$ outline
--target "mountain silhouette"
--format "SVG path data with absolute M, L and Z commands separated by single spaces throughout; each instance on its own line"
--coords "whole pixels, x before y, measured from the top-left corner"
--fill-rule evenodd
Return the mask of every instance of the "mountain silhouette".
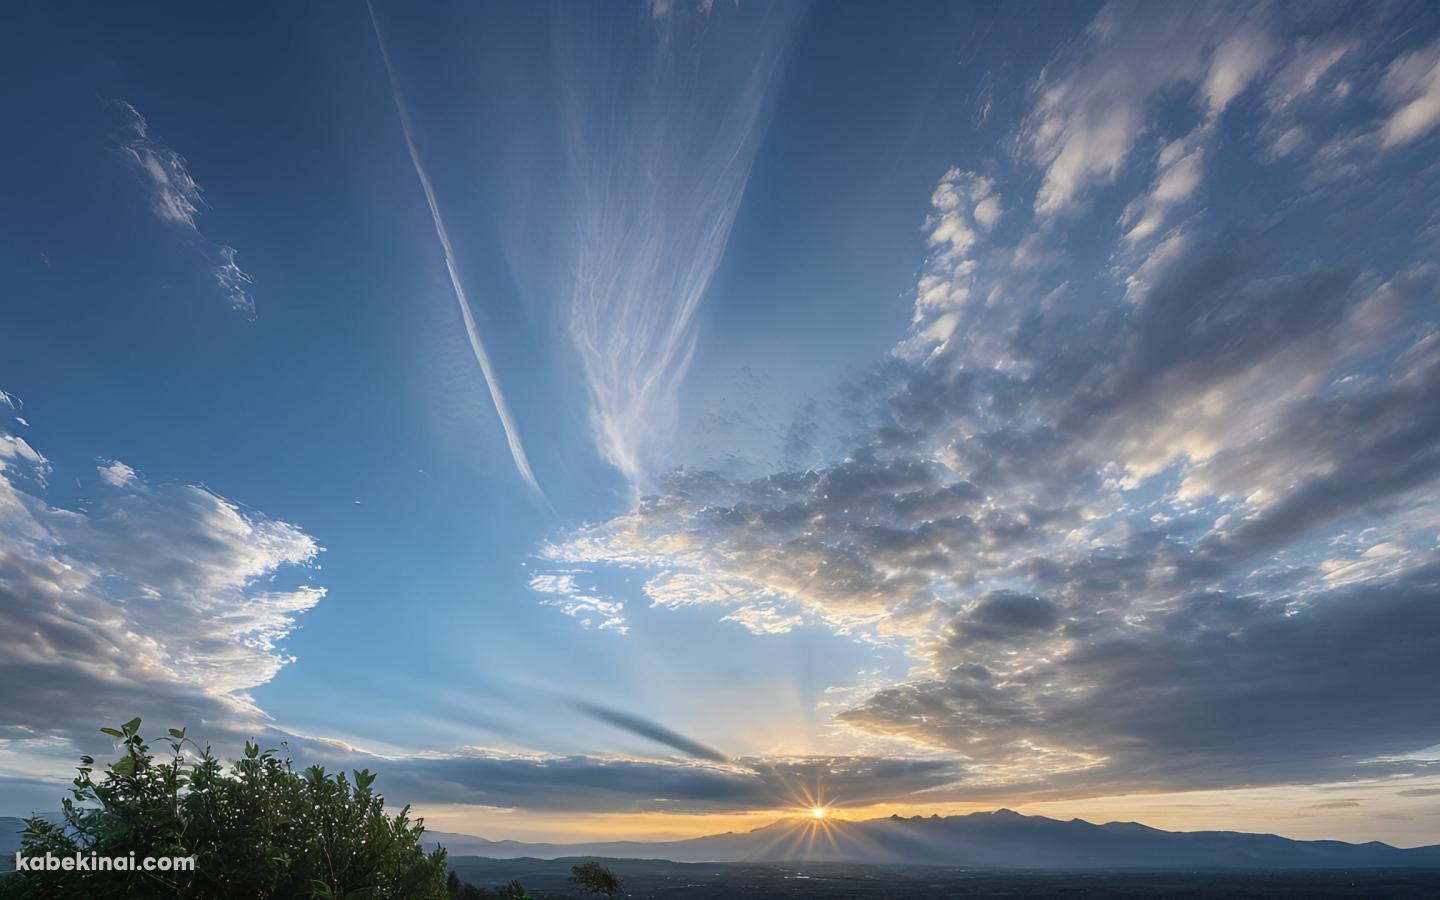
M 446 847 L 452 856 L 481 856 L 500 859 L 590 856 L 694 862 L 833 862 L 1045 869 L 1094 869 L 1235 868 L 1239 869 L 1440 867 L 1440 845 L 1403 849 L 1379 842 L 1359 844 L 1326 840 L 1293 840 L 1275 835 L 1223 831 L 1169 832 L 1130 822 L 1098 825 L 1078 819 L 1065 821 L 1002 810 L 961 816 L 893 817 L 861 821 L 785 819 L 746 833 L 732 832 L 679 841 L 651 842 L 628 841 L 567 844 L 492 841 L 466 835 L 426 831 L 426 845 Z

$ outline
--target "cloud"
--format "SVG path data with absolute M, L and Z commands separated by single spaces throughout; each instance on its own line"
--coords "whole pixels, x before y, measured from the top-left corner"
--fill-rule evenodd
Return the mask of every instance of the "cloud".
M 516 425 L 474 318 L 459 272 L 453 248 L 428 174 L 414 139 L 409 112 L 372 4 L 367 0 L 367 7 L 376 41 L 381 53 L 393 99 L 412 166 L 424 192 L 435 232 L 442 249 L 447 272 L 473 355 L 481 370 L 498 417 L 501 423 L 514 464 L 525 483 L 543 499 L 544 495 L 533 473 Z
M 1382 145 L 1386 148 L 1407 144 L 1429 133 L 1440 121 L 1440 41 L 1401 56 L 1390 65 L 1381 84 L 1381 95 L 1393 109 L 1382 126 Z
M 1202 89 L 1210 116 L 1217 116 L 1260 75 L 1270 63 L 1276 49 L 1265 33 L 1249 28 L 1243 28 L 1226 39 L 1216 48 Z
M 911 326 L 912 336 L 893 349 L 894 356 L 911 361 L 918 361 L 948 344 L 963 316 L 974 314 L 976 305 L 984 304 L 987 298 L 978 292 L 977 281 L 982 240 L 992 231 L 1003 215 L 1003 200 L 991 178 L 953 168 L 943 175 L 931 197 L 931 212 L 924 225 L 927 243 L 934 250 L 916 287 L 916 299 Z
M 1127 241 L 1135 242 L 1151 237 L 1160 231 L 1170 210 L 1187 200 L 1195 193 L 1202 181 L 1206 139 L 1209 129 L 1202 126 L 1186 137 L 1166 144 L 1158 153 L 1155 179 L 1148 193 L 1137 198 L 1128 205 L 1120 221 L 1130 228 L 1125 237 Z
M 102 480 L 114 487 L 124 487 L 139 480 L 136 470 L 119 460 L 112 460 L 105 464 L 97 467 L 97 472 Z
M 282 647 L 300 615 L 324 597 L 323 589 L 306 584 L 280 588 L 272 580 L 284 570 L 308 565 L 320 551 L 314 540 L 296 527 L 242 507 L 204 487 L 180 484 L 151 485 L 118 460 L 98 469 L 104 487 L 93 502 L 78 510 L 57 507 L 26 486 L 27 477 L 47 465 L 39 454 L 14 453 L 0 460 L 0 679 L 8 686 L 0 703 L 0 744 L 21 753 L 21 766 L 33 767 L 32 775 L 54 774 L 46 759 L 109 748 L 96 729 L 121 713 L 207 727 L 219 734 L 236 734 L 265 720 L 246 692 L 271 680 L 289 660 Z M 53 743 L 34 744 L 42 734 Z
M 1392 239 L 1357 195 L 1411 184 L 1402 153 L 1353 191 L 1328 193 L 1324 225 L 1294 196 L 1246 221 L 1210 221 L 1225 212 L 1198 212 L 1207 166 L 1254 149 L 1281 192 L 1301 167 L 1279 162 L 1278 141 L 1296 128 L 1289 153 L 1322 140 L 1325 106 L 1358 71 L 1375 73 L 1362 91 L 1385 104 L 1356 139 L 1375 151 L 1390 121 L 1424 125 L 1425 49 L 1375 61 L 1348 35 L 1291 35 L 1256 9 L 1110 5 L 1037 81 L 1014 159 L 943 173 L 916 243 L 928 255 L 917 282 L 909 335 L 844 392 L 851 428 L 832 448 L 816 447 L 813 411 L 796 418 L 782 468 L 759 478 L 695 469 L 653 474 L 674 391 L 694 342 L 694 311 L 733 221 L 767 94 L 754 72 L 773 71 L 778 45 L 764 42 L 722 79 L 630 83 L 614 118 L 575 102 L 574 205 L 546 220 L 568 249 L 567 336 L 583 348 L 597 442 L 647 493 L 624 513 L 565 532 L 544 548 L 530 587 L 589 626 L 624 631 L 626 602 L 692 609 L 766 637 L 804 626 L 905 650 L 913 665 L 903 680 L 835 695 L 833 730 L 866 746 L 910 746 L 913 757 L 731 758 L 634 714 L 592 707 L 590 714 L 693 758 L 668 760 L 505 753 L 477 747 L 383 758 L 319 739 L 296 738 L 297 756 L 384 768 L 392 793 L 410 800 L 552 810 L 714 810 L 768 808 L 820 776 L 850 800 L 1044 798 L 1432 773 L 1440 731 L 1422 715 L 1440 658 L 1440 423 L 1436 269 L 1409 239 Z M 70 689 L 102 697 L 118 671 L 162 712 L 236 726 L 260 721 L 243 693 L 284 664 L 281 641 L 310 594 L 261 590 L 257 581 L 313 555 L 296 531 L 193 486 L 151 486 L 112 462 L 101 467 L 102 499 L 83 512 L 53 510 L 14 486 L 27 517 L 5 514 L 27 556 L 0 567 L 16 596 L 44 596 L 34 584 L 80 579 L 31 609 L 63 609 L 52 597 L 100 598 L 62 607 L 82 628 L 52 626 L 44 645 L 68 661 L 38 701 L 56 707 Z M 135 642 L 122 621 L 173 595 L 203 609 L 143 672 L 73 661 L 110 658 L 104 642 Z M 621 60 L 623 73 L 674 72 L 688 51 L 693 72 L 711 72 L 681 9 L 669 8 L 654 23 L 657 55 Z M 1082 211 L 1095 188 L 1111 180 L 1139 190 L 1118 219 L 1086 220 L 1099 251 L 1061 250 L 1051 222 Z M 24 440 L 6 434 L 0 453 L 7 485 L 42 485 L 49 463 Z M 700 95 L 732 112 L 718 135 L 659 113 Z M 609 597 L 592 587 L 609 567 L 639 571 L 638 596 Z M 238 604 L 252 638 L 237 646 L 210 630 Z M 736 152 L 737 167 L 712 176 L 711 145 Z M 611 127 L 649 143 L 614 147 L 597 138 Z M 667 163 L 701 137 L 690 174 Z M 697 199 L 691 177 L 723 189 Z M 135 554 L 132 543 L 148 539 L 168 550 Z M 180 628 L 136 619 L 135 633 Z M 656 190 L 636 189 L 646 165 Z
M 718 751 L 683 736 L 664 726 L 639 716 L 591 703 L 575 702 L 573 707 L 591 717 L 677 750 L 693 758 L 719 763 L 727 762 L 727 758 Z
M 573 574 L 557 574 L 543 573 L 532 576 L 529 586 L 532 590 L 549 595 L 542 603 L 559 608 L 566 614 L 577 619 L 583 627 L 614 631 L 619 634 L 627 634 L 629 629 L 624 616 L 624 603 L 598 595 L 596 592 L 583 590 L 577 585 Z
M 472 804 L 529 811 L 698 813 L 799 807 L 806 804 L 803 798 L 823 782 L 826 794 L 854 805 L 900 801 L 955 781 L 962 773 L 952 761 L 937 759 L 895 759 L 860 756 L 791 757 L 744 757 L 726 765 L 707 762 L 662 762 L 629 758 L 498 754 L 478 750 L 430 757 L 376 760 L 323 747 L 301 749 L 302 756 L 349 767 L 367 765 L 382 772 L 380 785 L 388 795 L 416 803 Z
M 33 448 L 23 437 L 0 431 L 0 473 L 8 473 L 29 477 L 39 484 L 43 486 L 52 470 L 49 460 Z
M 1319 69 L 1316 79 L 1329 74 L 1334 84 L 1326 100 L 1333 107 L 1359 96 L 1378 104 L 1380 114 L 1362 126 L 1341 131 L 1332 127 L 1330 136 L 1315 149 L 1313 170 L 1318 179 L 1334 182 L 1358 177 L 1386 161 L 1390 153 L 1429 136 L 1440 121 L 1440 42 L 1433 42 L 1393 57 L 1381 71 L 1377 64 L 1364 69 L 1353 65 L 1343 78 L 1329 73 L 1340 70 L 1329 58 L 1359 56 L 1360 41 L 1353 41 L 1314 61 L 1314 68 Z M 1272 134 L 1280 134 L 1275 150 L 1277 158 L 1308 137 L 1308 130 L 1297 125 L 1285 130 L 1295 117 L 1287 106 L 1274 117 L 1277 123 L 1266 126 Z M 1383 33 L 1377 38 L 1371 34 L 1369 42 L 1387 49 L 1395 43 L 1390 34 Z M 1297 96 L 1308 96 L 1314 89 L 1305 83 Z M 1376 81 L 1373 75 L 1377 70 L 1382 72 Z M 1283 148 L 1278 143 L 1284 138 L 1287 142 Z
M 1277 52 L 1277 43 L 1266 33 L 1262 10 L 1200 3 L 1184 8 L 1116 2 L 1106 6 L 1092 22 L 1081 45 L 1046 68 L 1035 88 L 1035 100 L 1019 139 L 1028 159 L 1044 167 L 1044 177 L 1034 204 L 1035 215 L 1043 224 L 1064 213 L 1076 213 L 1089 188 L 1116 181 L 1142 136 L 1155 126 L 1155 110 L 1171 92 L 1191 92 L 1203 115 L 1187 136 L 1165 141 L 1156 157 L 1156 174 L 1149 192 L 1131 203 L 1122 217 L 1132 243 L 1161 233 L 1167 211 L 1194 195 L 1202 180 L 1205 157 L 1219 117 L 1233 101 L 1267 72 Z
M 305 584 L 284 588 L 275 583 L 289 570 L 308 566 L 321 550 L 312 538 L 294 526 L 249 510 L 201 486 L 150 483 L 119 460 L 97 466 L 99 494 L 80 511 L 58 507 L 23 486 L 49 462 L 16 439 L 0 447 L 0 649 L 0 778 L 37 796 L 55 796 L 80 752 L 107 758 L 114 747 L 97 727 L 139 714 L 148 732 L 179 725 L 228 756 L 249 736 L 271 747 L 284 742 L 298 763 L 379 769 L 387 795 L 416 803 L 470 803 L 513 810 L 714 812 L 789 806 L 819 782 L 854 803 L 890 800 L 952 782 L 958 773 L 950 761 L 848 756 L 726 759 L 721 753 L 641 717 L 593 704 L 576 704 L 587 714 L 696 758 L 690 761 L 501 752 L 475 747 L 381 755 L 345 743 L 295 732 L 271 721 L 247 693 L 270 680 L 291 659 L 282 648 L 298 617 L 322 599 L 324 590 Z M 567 591 L 573 582 L 557 579 L 548 586 Z
M 942 680 L 919 682 L 882 692 L 839 718 L 862 729 L 907 736 L 963 752 L 973 760 L 977 783 L 989 777 L 1033 787 L 1083 783 L 1086 789 L 1203 787 L 1347 778 L 1370 769 L 1376 775 L 1407 767 L 1376 761 L 1437 742 L 1440 732 L 1411 713 L 1439 671 L 1434 660 L 1436 567 L 1403 580 L 1318 594 L 1298 608 L 1286 600 L 1197 593 L 1164 613 L 1135 622 L 1085 623 L 1028 670 L 957 668 Z M 1090 761 L 1082 775 L 1062 765 L 1049 772 L 1029 753 L 1035 746 L 1063 748 Z
M 699 310 L 728 241 L 771 108 L 776 82 L 797 16 L 798 6 L 724 7 L 711 11 L 656 4 L 658 22 L 634 22 L 627 29 L 585 14 L 562 17 L 560 39 L 568 57 L 562 75 L 562 139 L 569 147 L 559 203 L 535 241 L 543 249 L 546 269 L 560 274 L 554 289 L 566 338 L 578 356 L 588 392 L 590 428 L 601 455 L 636 485 L 647 485 L 656 473 L 675 424 L 678 389 L 690 365 L 696 341 Z
M 966 636 L 982 639 L 1007 639 L 1026 632 L 1042 633 L 1054 630 L 1059 623 L 1057 610 L 1054 604 L 1040 597 L 1003 590 L 984 595 L 975 604 L 959 627 Z
M 200 229 L 196 219 L 207 206 L 202 188 L 192 175 L 184 157 L 151 134 L 148 122 L 134 106 L 122 100 L 115 103 L 126 119 L 124 127 L 126 135 L 119 149 L 148 182 L 152 209 L 158 217 L 173 224 L 186 234 L 191 244 L 210 262 L 212 276 L 232 307 L 254 317 L 256 304 L 248 291 L 254 280 L 237 265 L 235 248 L 209 240 Z
M 1293 108 L 1298 102 L 1314 93 L 1337 69 L 1339 63 L 1359 48 L 1354 40 L 1325 37 L 1298 40 L 1290 57 L 1270 80 L 1266 95 L 1266 105 L 1272 111 L 1281 111 Z
M 1213 119 L 1264 70 L 1273 51 L 1272 44 L 1245 8 L 1199 3 L 1182 9 L 1154 4 L 1114 2 L 1106 6 L 1092 22 L 1078 47 L 1047 67 L 1034 88 L 1035 100 L 1020 137 L 1026 156 L 1045 170 L 1033 209 L 1042 221 L 1076 209 L 1084 193 L 1094 185 L 1114 181 L 1149 122 L 1152 105 L 1168 92 L 1181 86 L 1196 86 L 1207 116 Z
M 1023 268 L 972 211 L 999 190 L 976 174 L 950 170 L 937 185 L 923 233 L 931 254 L 917 286 L 911 335 L 848 393 L 857 418 L 848 444 L 824 460 L 746 480 L 689 468 L 671 473 L 630 512 L 575 530 L 541 554 L 566 572 L 618 566 L 646 571 L 645 592 L 657 606 L 713 606 L 718 618 L 757 623 L 776 618 L 906 647 L 919 662 L 915 676 L 841 708 L 833 721 L 860 736 L 904 740 L 958 756 L 966 778 L 942 792 L 953 797 L 1052 796 L 1253 784 L 1422 771 L 1428 763 L 1404 755 L 1436 743 L 1440 734 L 1411 714 L 1435 672 L 1436 527 L 1440 514 L 1440 415 L 1429 400 L 1440 386 L 1440 345 L 1428 323 L 1438 291 L 1431 265 L 1399 262 L 1386 275 L 1335 265 L 1326 245 L 1306 245 L 1307 264 L 1295 266 L 1283 220 L 1263 233 L 1241 226 L 1222 231 L 1191 219 L 1154 242 L 1133 274 L 1077 293 L 1056 292 L 1042 269 Z M 1194 189 L 1190 183 L 1148 192 L 1146 198 L 1177 203 Z M 1192 149 L 1188 140 L 1162 156 L 1157 182 Z M 1122 255 L 1134 244 L 1122 223 L 1114 238 Z M 1200 124 L 1209 143 L 1224 126 Z

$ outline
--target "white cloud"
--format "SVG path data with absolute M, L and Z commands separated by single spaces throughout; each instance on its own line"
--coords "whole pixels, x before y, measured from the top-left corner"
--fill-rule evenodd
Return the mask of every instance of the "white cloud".
M 1353 41 L 1310 40 L 1299 42 L 1293 55 L 1270 79 L 1266 95 L 1266 105 L 1274 112 L 1284 111 L 1314 92 L 1345 57 L 1356 49 L 1357 43 Z
M 150 180 L 152 189 L 151 201 L 154 212 L 163 219 L 183 225 L 193 231 L 198 231 L 195 219 L 205 204 L 202 189 L 190 173 L 184 157 L 150 136 L 147 121 L 130 103 L 117 101 L 130 118 L 128 126 L 132 136 L 123 143 L 121 148 Z
M 1314 173 L 1318 179 L 1336 181 L 1354 177 L 1386 157 L 1385 151 L 1405 146 L 1426 137 L 1440 122 L 1440 40 L 1425 47 L 1408 52 L 1391 61 L 1374 91 L 1385 111 L 1380 117 L 1366 126 L 1330 137 L 1316 151 Z M 1336 89 L 1348 88 L 1348 82 L 1342 81 Z M 1282 155 L 1278 146 L 1274 155 Z
M 1121 219 L 1122 225 L 1130 226 L 1124 238 L 1130 242 L 1142 241 L 1160 232 L 1170 211 L 1191 197 L 1202 183 L 1205 154 L 1204 146 L 1207 141 L 1209 129 L 1202 125 L 1189 135 L 1166 144 L 1158 154 L 1156 175 L 1150 191 L 1129 203 Z
M 576 618 L 585 629 L 595 628 L 614 631 L 620 634 L 627 634 L 629 630 L 624 614 L 624 603 L 581 589 L 577 584 L 573 573 L 542 573 L 532 576 L 528 586 L 533 590 L 549 595 L 542 603 L 562 610 L 565 614 Z
M 102 480 L 115 487 L 124 487 L 138 480 L 138 475 L 132 467 L 117 459 L 97 467 L 97 472 Z
M 784 612 L 772 606 L 748 605 L 735 609 L 720 620 L 734 622 L 741 625 L 754 634 L 761 635 L 782 634 L 789 633 L 794 627 L 804 624 L 806 620 L 803 616 Z
M 1210 117 L 1217 116 L 1263 72 L 1270 62 L 1275 52 L 1275 45 L 1262 33 L 1247 29 L 1228 38 L 1216 49 L 1203 89 Z
M 281 587 L 274 579 L 287 569 L 308 566 L 321 550 L 314 539 L 292 525 L 244 508 L 204 487 L 179 484 L 149 485 L 119 460 L 97 468 L 110 489 L 84 509 L 65 509 L 22 487 L 23 467 L 42 468 L 44 459 L 32 451 L 11 455 L 0 473 L 0 681 L 7 685 L 0 703 L 0 739 L 44 733 L 59 739 L 55 751 L 63 756 L 95 746 L 98 725 L 133 714 L 224 730 L 257 727 L 265 718 L 245 692 L 272 679 L 289 660 L 282 647 L 298 616 L 320 602 L 325 590 L 309 584 Z
M 1003 215 L 1002 196 L 996 191 L 993 179 L 952 167 L 942 176 L 931 196 L 932 211 L 924 226 L 928 244 L 935 250 L 917 284 L 910 336 L 893 349 L 894 356 L 912 361 L 922 359 L 950 341 L 961 323 L 963 312 L 975 297 L 979 265 L 976 258 L 981 240 L 991 232 Z
M 48 465 L 48 461 L 22 438 L 14 435 L 0 433 L 0 460 L 13 461 L 28 463 L 37 469 Z M 0 472 L 4 467 L 0 465 Z
M 1425 48 L 1408 53 L 1394 61 L 1388 69 L 1381 86 L 1381 95 L 1392 107 L 1392 111 L 1382 126 L 1383 146 L 1388 148 L 1409 143 L 1426 135 L 1440 123 L 1440 41 Z
M 373 6 L 367 2 L 367 7 L 376 41 L 379 48 L 409 156 L 427 202 L 434 230 L 444 256 L 446 270 L 474 359 L 479 367 L 508 444 L 512 459 L 521 478 L 543 500 L 543 492 L 533 472 L 516 424 L 472 312 L 445 222 L 431 181 L 415 141 L 409 111 Z M 248 278 L 233 265 L 233 251 L 229 252 L 226 274 L 231 280 Z
M 206 206 L 203 190 L 191 173 L 184 157 L 151 134 L 147 120 L 129 102 L 116 101 L 127 119 L 125 127 L 128 135 L 121 145 L 120 150 L 148 180 L 151 206 L 157 216 L 178 226 L 211 262 L 211 274 L 234 309 L 254 315 L 255 305 L 248 289 L 254 280 L 237 266 L 235 248 L 209 240 L 199 228 L 196 218 Z
M 1036 90 L 1036 99 L 1020 136 L 1028 158 L 1045 169 L 1034 204 L 1035 214 L 1044 221 L 1076 208 L 1083 193 L 1093 185 L 1113 182 L 1148 124 L 1152 105 L 1178 85 L 1196 85 L 1207 117 L 1212 119 L 1263 73 L 1273 54 L 1273 44 L 1241 8 L 1114 3 L 1104 8 L 1088 28 L 1085 43 L 1047 68 Z
M 1271 144 L 1270 155 L 1274 158 L 1281 158 L 1289 155 L 1297 149 L 1306 140 L 1307 134 L 1306 130 L 1303 126 L 1293 125 L 1277 133 Z
M 678 393 L 694 354 L 700 309 L 729 239 L 774 97 L 774 89 L 799 9 L 785 5 L 699 8 L 664 2 L 661 26 L 623 33 L 618 40 L 630 42 L 623 78 L 612 59 L 585 56 L 596 43 L 589 34 L 573 43 L 583 49 L 561 72 L 568 165 L 552 215 L 533 217 L 541 230 L 528 242 L 556 281 L 534 290 L 549 309 L 559 309 L 560 324 L 579 359 L 587 390 L 591 433 L 601 455 L 641 491 L 663 467 L 678 419 Z M 586 29 L 587 15 L 563 17 L 562 29 Z

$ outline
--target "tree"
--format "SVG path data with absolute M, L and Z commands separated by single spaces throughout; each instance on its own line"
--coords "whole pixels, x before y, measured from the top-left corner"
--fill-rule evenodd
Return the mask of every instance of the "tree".
M 499 886 L 495 890 L 495 895 L 502 900 L 533 900 L 519 880 L 512 880 L 506 885 Z
M 594 860 L 580 865 L 572 866 L 569 882 L 575 888 L 594 894 L 602 894 L 610 899 L 622 889 L 624 883 L 612 871 Z
M 482 888 L 461 880 L 456 872 L 451 870 L 448 876 L 446 886 L 447 893 L 451 900 L 492 900 L 497 896 Z M 519 881 L 513 883 L 519 886 Z M 523 895 L 523 887 L 520 889 Z
M 24 900 L 102 900 L 125 897 L 243 900 L 294 898 L 326 898 L 350 900 L 446 900 L 445 850 L 425 854 L 420 842 L 424 821 L 410 819 L 408 806 L 393 818 L 385 815 L 383 797 L 371 789 L 376 776 L 367 770 L 329 775 L 317 765 L 297 774 L 289 761 L 249 740 L 240 759 L 226 770 L 208 746 L 202 749 L 181 730 L 169 730 L 169 758 L 153 756 L 141 735 L 139 718 L 103 731 L 120 741 L 124 753 L 96 781 L 94 758 L 83 756 L 59 825 L 38 818 L 27 820 L 21 850 L 22 856 L 92 854 L 107 857 L 192 857 L 195 871 L 22 872 L 0 881 L 0 897 Z

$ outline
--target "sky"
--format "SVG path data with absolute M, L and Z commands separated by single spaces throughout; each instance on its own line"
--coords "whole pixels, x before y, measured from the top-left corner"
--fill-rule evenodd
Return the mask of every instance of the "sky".
M 114 753 L 101 728 L 140 715 L 149 731 L 183 725 L 228 755 L 251 735 L 304 761 L 376 769 L 389 802 L 413 804 L 432 827 L 504 839 L 674 838 L 756 826 L 820 802 L 846 818 L 988 809 L 1413 845 L 1440 842 L 1440 302 L 1440 14 L 1429 4 L 1097 4 L 905 3 L 398 4 L 24 4 L 7 9 L 0 40 L 10 138 L 0 153 L 0 816 L 55 809 L 80 753 Z

